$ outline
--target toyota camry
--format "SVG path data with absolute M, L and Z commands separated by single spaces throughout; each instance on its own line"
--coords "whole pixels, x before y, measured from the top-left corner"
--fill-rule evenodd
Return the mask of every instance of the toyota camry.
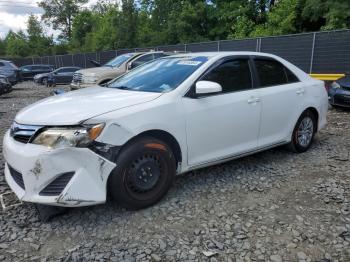
M 69 207 L 104 203 L 108 196 L 127 208 L 136 209 L 147 207 L 159 201 L 167 192 L 177 174 L 231 160 L 282 145 L 288 145 L 293 152 L 302 153 L 309 149 L 317 132 L 325 126 L 328 106 L 328 97 L 323 82 L 314 79 L 292 64 L 275 55 L 251 52 L 214 52 L 174 55 L 149 62 L 110 82 L 104 87 L 96 86 L 47 98 L 25 108 L 17 114 L 11 128 L 4 137 L 3 150 L 6 162 L 5 177 L 10 187 L 22 201 Z

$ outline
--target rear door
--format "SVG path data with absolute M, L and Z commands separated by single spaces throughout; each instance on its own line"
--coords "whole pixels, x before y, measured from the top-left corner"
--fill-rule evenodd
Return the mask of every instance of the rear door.
M 261 114 L 261 123 L 258 143 L 259 147 L 265 147 L 283 142 L 291 136 L 291 132 L 295 124 L 296 115 L 301 112 L 302 102 L 305 91 L 302 82 L 287 68 L 283 64 L 276 60 L 268 57 L 255 57 L 254 59 L 256 75 L 257 75 L 259 86 L 259 93 L 261 100 L 262 107 Z
M 261 105 L 257 96 L 257 91 L 253 89 L 253 82 L 249 58 L 234 58 L 220 62 L 200 78 L 200 80 L 212 81 L 220 84 L 223 89 L 221 93 L 208 95 L 204 97 L 193 98 L 191 97 L 184 97 L 183 102 L 185 110 L 188 153 L 188 162 L 190 166 L 195 166 L 219 160 L 257 149 L 258 136 L 260 121 L 260 115 Z
M 72 80 L 74 72 L 75 72 L 79 69 L 73 68 L 65 68 L 61 70 L 60 75 L 60 83 L 70 83 Z

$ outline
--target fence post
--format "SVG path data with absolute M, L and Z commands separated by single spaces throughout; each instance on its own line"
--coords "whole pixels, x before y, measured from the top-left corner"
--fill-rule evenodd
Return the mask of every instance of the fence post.
M 187 53 L 187 44 L 184 44 L 185 49 L 185 53 Z
M 84 68 L 88 67 L 87 66 L 86 55 L 84 52 L 84 60 L 85 64 Z
M 311 74 L 313 69 L 314 55 L 315 45 L 316 35 L 316 31 L 315 33 L 314 31 L 313 36 L 312 48 L 311 53 L 310 68 L 309 73 Z
M 217 50 L 219 53 L 220 49 L 220 39 L 217 44 Z

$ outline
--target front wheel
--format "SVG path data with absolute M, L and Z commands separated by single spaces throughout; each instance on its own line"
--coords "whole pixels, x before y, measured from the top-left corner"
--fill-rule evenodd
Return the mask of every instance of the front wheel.
M 295 152 L 299 153 L 306 152 L 310 147 L 313 141 L 317 128 L 316 118 L 313 112 L 312 112 L 308 110 L 303 113 L 298 120 L 296 125 L 293 131 L 292 138 L 292 139 L 289 145 L 290 149 Z
M 176 171 L 176 162 L 171 148 L 165 143 L 160 140 L 153 138 L 139 138 L 127 145 L 120 153 L 117 160 L 117 166 L 112 172 L 109 179 L 108 186 L 109 193 L 113 199 L 123 206 L 130 209 L 141 209 L 152 205 L 159 201 L 167 192 L 173 183 Z

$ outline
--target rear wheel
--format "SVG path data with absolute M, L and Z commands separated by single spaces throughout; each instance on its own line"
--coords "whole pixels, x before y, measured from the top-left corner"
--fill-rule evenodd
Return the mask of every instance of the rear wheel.
M 42 79 L 42 84 L 45 86 L 47 86 L 48 82 L 48 77 L 47 79 L 46 77 Z
M 171 148 L 166 144 L 160 140 L 153 138 L 139 138 L 127 146 L 121 151 L 117 161 L 117 166 L 112 172 L 110 176 L 108 185 L 110 194 L 113 199 L 123 206 L 132 209 L 139 209 L 147 207 L 156 203 L 165 195 L 171 186 L 175 176 L 176 170 L 176 162 Z
M 310 147 L 312 143 L 317 129 L 317 125 L 316 118 L 313 112 L 312 112 L 308 110 L 302 114 L 298 120 L 296 125 L 293 131 L 292 138 L 292 139 L 289 145 L 290 149 L 294 151 L 299 153 L 306 152 Z

